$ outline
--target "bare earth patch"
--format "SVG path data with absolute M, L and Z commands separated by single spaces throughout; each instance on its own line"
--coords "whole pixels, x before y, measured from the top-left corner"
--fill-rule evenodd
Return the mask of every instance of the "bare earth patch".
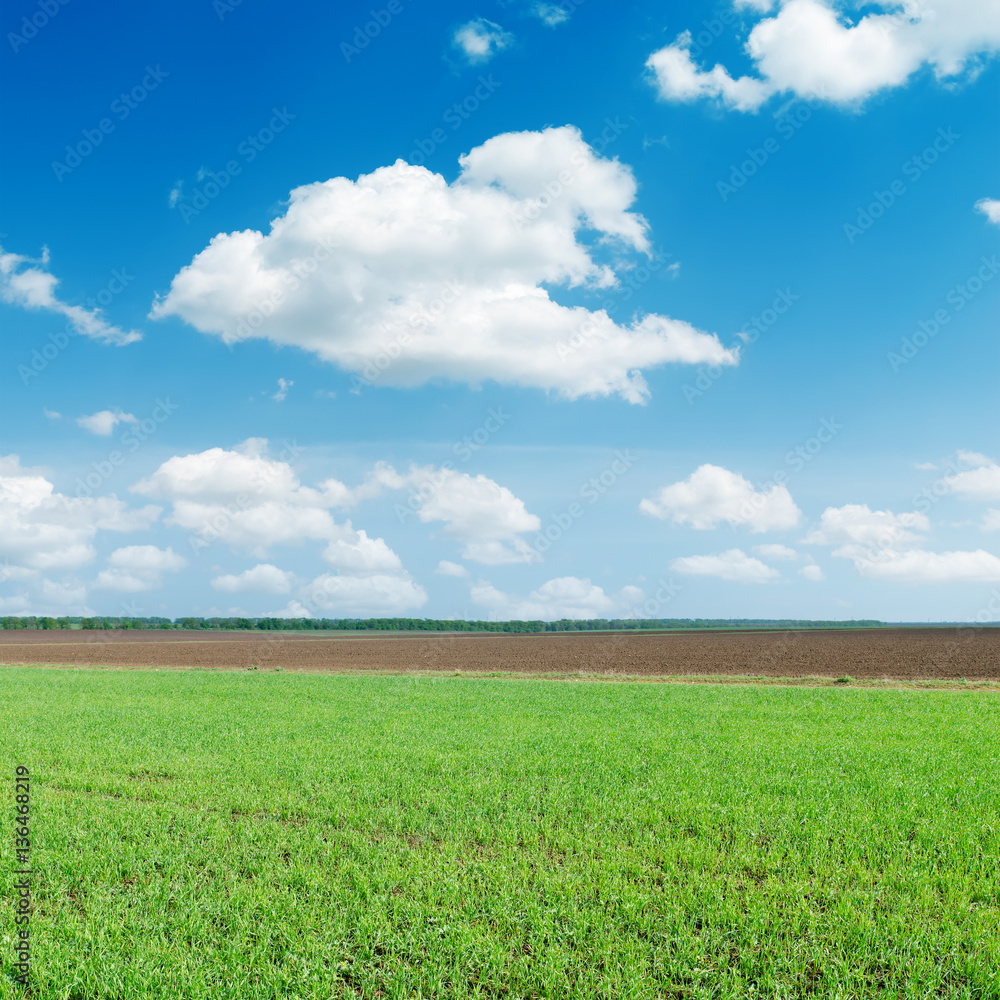
M 329 672 L 433 672 L 614 675 L 625 677 L 704 676 L 818 678 L 870 680 L 1000 680 L 1000 628 L 903 628 L 897 629 L 782 632 L 594 633 L 397 635 L 390 638 L 284 633 L 276 634 L 186 631 L 23 631 L 0 633 L 0 663 L 128 667 L 192 667 L 210 669 L 274 669 Z

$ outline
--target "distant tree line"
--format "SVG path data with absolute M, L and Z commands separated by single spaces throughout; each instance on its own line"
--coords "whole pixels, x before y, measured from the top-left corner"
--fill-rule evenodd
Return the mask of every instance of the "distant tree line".
M 627 630 L 740 629 L 864 628 L 887 624 L 877 620 L 827 621 L 758 619 L 605 619 L 543 621 L 478 621 L 396 618 L 357 619 L 263 618 L 238 617 L 218 618 L 185 617 L 174 619 L 159 617 L 80 617 L 10 616 L 0 619 L 0 627 L 7 629 L 144 629 L 295 631 L 329 630 L 334 631 L 412 631 L 518 633 Z

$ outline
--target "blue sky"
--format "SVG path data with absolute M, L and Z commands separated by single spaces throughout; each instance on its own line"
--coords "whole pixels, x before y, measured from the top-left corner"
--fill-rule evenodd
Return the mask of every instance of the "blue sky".
M 2 382 L 0 609 L 4 613 L 387 615 L 443 617 L 763 617 L 994 620 L 1000 617 L 1000 492 L 998 392 L 1000 13 L 981 0 L 833 7 L 818 0 L 693 4 L 533 2 L 282 6 L 202 0 L 160 8 L 51 2 L 7 4 L 3 17 L 4 160 L 0 271 Z

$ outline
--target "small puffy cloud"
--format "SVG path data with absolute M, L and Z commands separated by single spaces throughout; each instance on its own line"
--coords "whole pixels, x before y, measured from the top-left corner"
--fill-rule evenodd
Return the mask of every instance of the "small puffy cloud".
M 411 469 L 407 479 L 414 489 L 413 497 L 418 504 L 417 515 L 422 522 L 444 521 L 443 535 L 460 540 L 463 544 L 462 557 L 486 565 L 540 561 L 541 557 L 520 537 L 523 532 L 540 530 L 540 518 L 526 510 L 524 503 L 507 488 L 481 474 L 474 476 L 451 469 L 427 467 Z
M 634 587 L 625 588 L 617 598 L 611 597 L 588 579 L 568 576 L 549 580 L 524 598 L 502 592 L 486 581 L 481 581 L 470 588 L 471 598 L 474 603 L 489 610 L 492 617 L 499 619 L 528 620 L 543 620 L 605 618 L 622 616 L 631 611 L 642 597 L 642 592 Z
M 382 538 L 370 538 L 363 529 L 356 531 L 347 526 L 341 529 L 340 536 L 332 540 L 323 553 L 323 557 L 331 566 L 342 574 L 367 575 L 382 573 L 402 573 L 402 564 L 400 558 L 386 543 Z
M 692 40 L 690 31 L 683 31 L 673 43 L 655 52 L 647 59 L 646 67 L 652 72 L 660 97 L 665 100 L 689 102 L 704 98 L 718 99 L 740 111 L 756 110 L 772 93 L 761 80 L 745 76 L 734 80 L 720 64 L 709 71 L 700 70 L 691 57 L 690 51 Z
M 214 589 L 227 593 L 248 592 L 275 594 L 289 593 L 295 578 L 294 574 L 283 570 L 271 564 L 262 563 L 239 574 L 225 574 L 212 579 L 211 584 Z
M 46 269 L 50 258 L 46 247 L 40 259 L 34 259 L 4 251 L 0 245 L 0 301 L 25 309 L 46 311 L 65 317 L 70 327 L 78 334 L 92 338 L 104 343 L 121 346 L 140 340 L 143 336 L 138 330 L 125 331 L 106 322 L 100 308 L 87 309 L 81 306 L 68 304 L 57 297 L 54 291 L 60 280 Z
M 474 476 L 446 467 L 412 467 L 405 473 L 399 473 L 390 465 L 379 462 L 360 486 L 350 492 L 348 502 L 376 495 L 383 490 L 409 490 L 408 504 L 396 503 L 396 513 L 403 521 L 413 513 L 423 523 L 444 522 L 443 536 L 457 539 L 463 544 L 462 557 L 487 565 L 494 565 L 540 561 L 541 557 L 521 536 L 525 532 L 539 530 L 541 519 L 526 510 L 525 504 L 508 489 L 482 474 Z
M 287 396 L 287 390 L 294 385 L 294 381 L 282 378 L 278 378 L 278 391 L 271 396 L 272 400 L 276 402 L 283 402 Z
M 913 467 L 918 470 L 923 471 L 934 471 L 938 468 L 936 464 L 931 462 L 922 462 L 920 463 L 915 463 Z
M 460 158 L 460 174 L 454 181 L 400 160 L 357 179 L 339 177 L 293 189 L 284 215 L 273 220 L 268 235 L 252 230 L 220 234 L 173 278 L 168 294 L 153 303 L 152 318 L 175 316 L 229 344 L 257 337 L 301 348 L 354 373 L 359 385 L 415 386 L 438 378 L 478 384 L 485 380 L 549 390 L 569 399 L 617 394 L 630 403 L 644 403 L 650 392 L 641 371 L 669 363 L 736 365 L 739 353 L 686 322 L 652 312 L 615 322 L 604 309 L 560 305 L 553 297 L 562 288 L 596 292 L 620 285 L 614 265 L 625 270 L 651 251 L 646 220 L 631 210 L 638 189 L 630 167 L 598 155 L 572 126 L 497 135 Z M 301 268 L 307 258 L 315 265 L 308 274 Z
M 653 53 L 646 62 L 661 99 L 685 102 L 708 98 L 742 111 L 754 111 L 775 94 L 791 94 L 800 98 L 815 98 L 842 105 L 856 104 L 883 90 L 899 86 L 924 67 L 930 67 L 940 82 L 977 72 L 984 60 L 1000 50 L 1000 7 L 982 0 L 938 0 L 932 5 L 919 0 L 873 4 L 862 16 L 851 19 L 845 9 L 825 0 L 784 0 L 772 16 L 766 16 L 774 5 L 760 0 L 737 2 L 735 7 L 754 10 L 757 20 L 744 46 L 756 73 L 735 78 L 720 64 L 704 70 L 691 59 L 691 32 L 685 31 L 671 44 Z
M 990 223 L 1000 226 L 1000 199 L 983 198 L 976 202 L 975 209 L 985 215 Z
M 540 19 L 547 27 L 554 28 L 568 21 L 570 16 L 570 11 L 563 6 L 559 4 L 548 2 L 539 2 L 534 6 L 533 11 L 534 15 Z
M 853 546 L 873 546 L 879 548 L 894 548 L 917 541 L 921 537 L 915 532 L 927 532 L 930 526 L 926 515 L 916 512 L 894 514 L 890 511 L 873 511 L 866 505 L 849 504 L 839 508 L 828 507 L 822 514 L 819 527 L 808 534 L 804 542 L 810 544 Z
M 76 569 L 91 561 L 95 555 L 93 541 L 98 531 L 128 532 L 146 529 L 160 515 L 161 507 L 149 505 L 141 509 L 130 508 L 113 495 L 101 497 L 70 497 L 54 491 L 54 486 L 40 470 L 22 468 L 17 455 L 0 457 L 0 545 L 0 558 L 10 565 L 36 570 Z
M 103 410 L 90 415 L 85 415 L 77 418 L 77 424 L 95 435 L 104 436 L 110 436 L 119 423 L 127 423 L 134 424 L 139 421 L 133 414 L 125 413 L 120 410 Z
M 1000 466 L 993 459 L 978 453 L 961 450 L 958 454 L 958 461 L 971 468 L 943 478 L 943 482 L 948 491 L 970 500 L 987 501 L 1000 500 Z
M 680 574 L 713 577 L 732 582 L 747 583 L 765 583 L 781 576 L 777 570 L 748 555 L 740 549 L 731 549 L 716 555 L 699 555 L 677 558 L 671 564 L 671 568 Z
M 168 203 L 170 208 L 175 208 L 182 199 L 183 197 L 183 180 L 179 180 L 170 191 L 168 197 Z
M 441 560 L 436 568 L 435 573 L 441 575 L 463 578 L 468 576 L 468 570 L 462 565 L 446 560 Z
M 163 572 L 175 572 L 187 566 L 187 561 L 170 548 L 160 549 L 154 545 L 133 545 L 117 549 L 107 558 L 108 568 L 100 572 L 94 582 L 94 587 L 125 592 L 139 592 L 159 587 Z
M 825 580 L 824 574 L 820 566 L 813 563 L 802 567 L 799 571 L 799 574 L 809 581 L 818 582 Z
M 734 527 L 746 524 L 753 533 L 793 528 L 799 523 L 801 514 L 785 485 L 771 484 L 766 488 L 758 490 L 740 474 L 719 466 L 704 464 L 684 480 L 662 488 L 654 497 L 643 499 L 638 507 L 647 515 L 678 524 L 688 524 L 698 530 L 712 529 L 721 523 L 727 523 Z
M 46 408 L 43 408 L 43 413 L 45 417 L 51 420 L 57 420 L 61 418 L 61 414 L 57 411 L 50 410 Z
M 469 64 L 481 64 L 487 62 L 498 52 L 508 47 L 514 41 L 514 36 L 493 22 L 480 17 L 460 26 L 453 35 L 453 46 L 462 52 Z
M 798 553 L 793 549 L 787 546 L 779 544 L 762 544 L 753 547 L 752 551 L 763 559 L 777 560 L 782 561 L 793 561 L 798 559 Z

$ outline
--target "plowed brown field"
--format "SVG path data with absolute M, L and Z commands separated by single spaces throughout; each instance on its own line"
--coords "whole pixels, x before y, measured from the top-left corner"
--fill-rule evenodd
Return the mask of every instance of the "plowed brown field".
M 561 633 L 517 635 L 473 634 L 431 636 L 411 633 L 390 638 L 299 635 L 284 632 L 272 637 L 255 633 L 159 631 L 24 631 L 0 633 L 0 664 L 37 663 L 129 667 L 191 667 L 225 669 L 250 668 L 337 672 L 352 671 L 448 671 L 635 675 L 644 676 L 695 675 L 736 675 L 790 677 L 842 677 L 882 679 L 1000 680 L 1000 628 L 902 628 L 898 629 L 777 632 L 618 633 L 614 634 Z

